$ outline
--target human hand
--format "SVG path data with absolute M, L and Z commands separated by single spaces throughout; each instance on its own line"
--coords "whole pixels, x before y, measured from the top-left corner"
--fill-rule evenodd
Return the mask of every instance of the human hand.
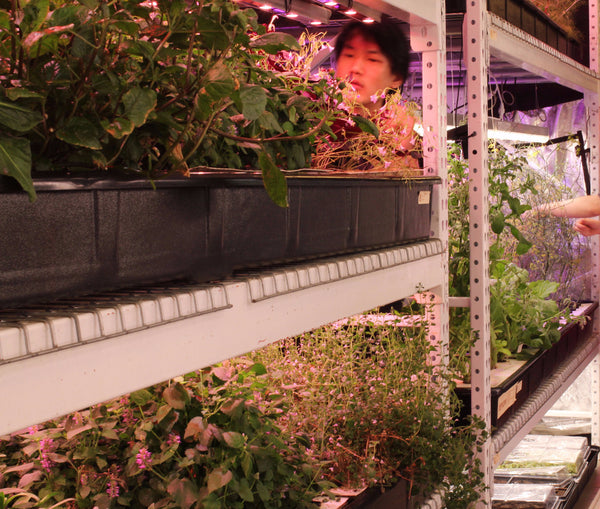
M 590 236 L 600 234 L 600 220 L 596 219 L 588 218 L 582 218 L 577 220 L 574 224 L 574 229 L 579 233 L 585 236 Z

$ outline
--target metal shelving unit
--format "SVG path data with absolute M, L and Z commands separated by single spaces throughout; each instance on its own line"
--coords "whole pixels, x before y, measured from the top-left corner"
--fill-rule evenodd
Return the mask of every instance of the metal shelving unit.
M 445 167 L 445 42 L 444 5 L 441 0 L 431 0 L 426 2 L 366 0 L 353 5 L 379 10 L 411 24 L 411 41 L 414 49 L 422 54 L 423 81 L 426 88 L 423 105 L 426 134 L 424 145 L 425 173 L 442 177 L 442 184 L 434 187 L 431 241 L 314 261 L 277 269 L 269 269 L 208 285 L 149 288 L 136 292 L 111 293 L 95 297 L 61 302 L 51 306 L 31 306 L 25 309 L 0 311 L 0 407 L 15 411 L 4 412 L 0 422 L 0 436 L 126 393 L 255 349 L 274 341 L 409 296 L 424 288 L 435 294 L 437 305 L 432 335 L 441 346 L 448 343 L 446 250 L 447 210 Z
M 597 0 L 590 0 L 590 69 L 581 65 L 487 11 L 485 1 L 474 0 L 467 3 L 463 26 L 463 42 L 466 56 L 465 60 L 468 103 L 469 163 L 472 180 L 470 189 L 471 287 L 470 303 L 472 318 L 471 324 L 478 338 L 472 352 L 472 412 L 491 423 L 489 277 L 486 270 L 489 264 L 488 240 L 489 236 L 487 156 L 487 89 L 490 55 L 506 61 L 519 68 L 583 93 L 590 119 L 588 138 L 591 161 L 590 167 L 596 168 L 592 180 L 592 193 L 598 193 L 599 121 L 598 103 L 599 83 L 597 59 L 598 51 Z M 487 485 L 492 486 L 494 469 L 530 430 L 588 364 L 593 363 L 598 376 L 598 321 L 590 341 L 564 361 L 551 378 L 537 390 L 514 416 L 491 436 L 480 455 Z M 593 239 L 593 299 L 598 301 L 599 289 L 598 239 Z M 593 428 L 593 441 L 598 444 L 598 381 L 593 392 L 596 398 Z M 477 505 L 482 508 L 490 501 L 488 496 Z

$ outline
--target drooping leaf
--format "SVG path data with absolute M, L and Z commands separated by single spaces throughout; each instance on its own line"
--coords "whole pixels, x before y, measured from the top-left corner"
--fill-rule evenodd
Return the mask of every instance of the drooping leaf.
M 0 137 L 0 174 L 7 175 L 17 180 L 23 189 L 28 193 L 30 201 L 36 200 L 36 195 L 31 176 L 31 170 L 32 160 L 29 140 L 18 138 Z
M 135 88 L 128 91 L 123 98 L 123 103 L 125 107 L 125 114 L 133 123 L 137 127 L 143 125 L 146 121 L 149 115 L 156 107 L 157 99 L 157 95 L 155 91 L 150 89 Z
M 218 468 L 209 473 L 207 480 L 207 485 L 209 493 L 217 490 L 228 484 L 232 480 L 233 476 L 232 471 L 228 470 L 224 473 L 222 469 Z
M 0 101 L 0 124 L 5 126 L 18 132 L 25 132 L 30 130 L 37 125 L 42 122 L 43 118 L 41 113 L 16 104 Z
M 287 207 L 289 204 L 287 194 L 287 183 L 285 177 L 280 169 L 275 164 L 271 158 L 266 152 L 263 151 L 259 153 L 259 165 L 262 173 L 264 186 L 269 196 L 275 204 L 281 207 Z
M 379 130 L 375 124 L 370 120 L 366 118 L 359 115 L 352 115 L 352 119 L 361 130 L 366 133 L 371 134 L 377 138 L 379 135 Z
M 95 124 L 86 118 L 78 117 L 72 117 L 67 123 L 67 125 L 56 132 L 56 136 L 63 141 L 70 144 L 96 150 L 100 150 L 102 145 L 99 139 L 99 129 Z
M 289 50 L 299 51 L 301 48 L 296 38 L 289 34 L 278 32 L 269 32 L 260 36 L 259 36 L 252 40 L 250 46 L 254 48 L 260 49 L 270 54 L 274 54 L 280 51 Z

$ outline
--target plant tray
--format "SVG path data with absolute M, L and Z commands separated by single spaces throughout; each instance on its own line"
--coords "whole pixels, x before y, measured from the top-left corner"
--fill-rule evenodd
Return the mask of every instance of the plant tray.
M 495 427 L 501 427 L 525 402 L 544 381 L 552 375 L 561 363 L 566 358 L 591 336 L 593 328 L 593 315 L 599 303 L 582 303 L 575 312 L 583 314 L 589 318 L 583 328 L 574 323 L 569 324 L 561 329 L 561 338 L 550 349 L 541 351 L 528 361 L 509 360 L 498 364 L 491 374 L 492 387 L 491 392 L 492 409 L 491 424 Z M 471 384 L 460 384 L 454 389 L 462 404 L 461 413 L 463 418 L 470 414 L 471 404 Z
M 554 486 L 554 490 L 557 497 L 551 509 L 572 509 L 576 504 L 591 476 L 597 466 L 598 455 L 600 447 L 596 446 L 589 446 L 586 451 L 584 460 L 577 474 L 569 479 L 560 481 L 552 476 L 548 477 L 527 475 L 515 476 L 506 477 L 496 472 L 494 479 L 495 484 L 546 484 Z
M 225 278 L 239 270 L 366 250 L 419 241 L 430 238 L 431 194 L 438 177 L 403 178 L 366 174 L 345 176 L 302 174 L 287 177 L 289 208 L 279 208 L 268 197 L 259 174 L 234 172 L 198 172 L 187 178 L 174 178 L 155 182 L 156 190 L 147 180 L 109 180 L 101 178 L 55 178 L 35 181 L 37 201 L 30 203 L 26 194 L 17 190 L 11 179 L 0 179 L 0 307 L 13 307 L 28 303 L 175 280 L 205 282 Z
M 487 10 L 491 13 L 496 15 L 550 46 L 556 50 L 584 65 L 588 65 L 588 58 L 582 44 L 567 34 L 565 30 L 532 3 L 525 0 L 487 0 Z M 466 9 L 465 0 L 446 0 L 447 13 L 464 13 Z

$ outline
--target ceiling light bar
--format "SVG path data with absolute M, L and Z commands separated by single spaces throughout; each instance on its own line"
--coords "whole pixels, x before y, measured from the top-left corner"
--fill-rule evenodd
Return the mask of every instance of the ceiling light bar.
M 331 17 L 331 10 L 313 3 L 302 0 L 269 0 L 262 2 L 255 0 L 239 0 L 239 2 L 250 7 L 266 11 L 271 11 L 275 14 L 286 17 L 293 18 L 306 25 L 317 24 L 327 24 Z

